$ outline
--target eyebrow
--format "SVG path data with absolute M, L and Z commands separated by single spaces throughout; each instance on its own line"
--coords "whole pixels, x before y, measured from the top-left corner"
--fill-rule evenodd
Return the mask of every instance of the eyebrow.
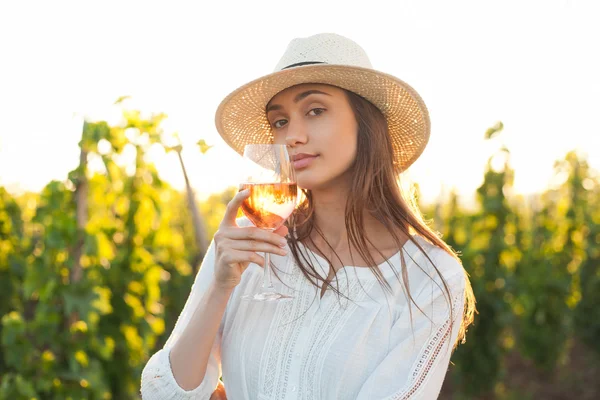
M 315 90 L 310 90 L 297 94 L 294 99 L 294 103 L 297 103 L 310 95 L 315 94 L 321 94 L 329 96 L 331 96 L 330 94 L 314 89 Z M 279 110 L 283 108 L 281 105 L 274 104 L 267 107 L 266 111 L 267 113 L 271 111 Z

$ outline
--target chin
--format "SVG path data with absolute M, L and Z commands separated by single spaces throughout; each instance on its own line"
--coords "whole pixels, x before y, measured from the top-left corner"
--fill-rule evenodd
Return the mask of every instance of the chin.
M 315 185 L 311 182 L 303 180 L 297 178 L 297 185 L 299 189 L 308 190 L 313 190 L 315 189 Z
M 317 177 L 305 176 L 300 176 L 302 175 L 297 173 L 296 180 L 298 187 L 305 190 L 309 190 L 313 191 L 323 189 L 329 187 L 331 183 L 330 181 L 316 178 Z
M 342 182 L 346 183 L 347 176 L 343 173 L 339 175 L 327 173 L 328 174 L 320 174 L 316 171 L 305 170 L 296 172 L 296 181 L 299 188 L 313 191 L 330 189 L 333 187 L 337 187 Z
M 299 188 L 306 190 L 313 190 L 317 189 L 322 186 L 323 182 L 316 178 L 310 174 L 305 172 L 309 171 L 304 171 L 296 174 L 296 181 Z

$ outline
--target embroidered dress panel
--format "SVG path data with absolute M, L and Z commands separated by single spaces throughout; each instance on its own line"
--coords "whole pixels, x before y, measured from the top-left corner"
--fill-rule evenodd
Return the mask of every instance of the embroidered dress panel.
M 232 294 L 212 349 L 205 378 L 198 388 L 188 391 L 181 389 L 174 379 L 169 361 L 169 351 L 185 328 L 214 275 L 214 247 L 212 243 L 194 283 L 191 294 L 166 345 L 149 359 L 142 374 L 141 393 L 144 399 L 209 399 L 221 375 L 229 399 L 249 400 L 298 399 L 304 400 L 349 399 L 437 399 L 449 365 L 452 346 L 457 338 L 463 307 L 466 275 L 462 266 L 453 257 L 415 235 L 415 240 L 422 246 L 443 275 L 451 292 L 451 302 L 435 269 L 415 244 L 410 241 L 395 255 L 378 267 L 392 288 L 392 293 L 384 291 L 370 268 L 344 267 L 334 276 L 334 284 L 349 300 L 338 296 L 329 288 L 320 299 L 320 289 L 313 286 L 303 275 L 291 256 L 271 256 L 280 279 L 272 277 L 276 290 L 295 296 L 292 300 L 276 303 L 243 301 L 240 296 L 258 291 L 262 281 L 262 267 L 251 264 Z M 327 277 L 328 267 L 325 260 L 301 245 L 302 250 L 323 277 Z M 401 270 L 401 256 L 405 259 L 411 293 L 418 306 L 407 300 Z M 245 217 L 237 221 L 241 226 L 250 224 Z M 455 322 L 451 328 L 450 305 Z

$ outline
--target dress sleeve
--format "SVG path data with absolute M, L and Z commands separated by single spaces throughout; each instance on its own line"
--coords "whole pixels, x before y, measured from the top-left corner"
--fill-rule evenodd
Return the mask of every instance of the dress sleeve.
M 438 273 L 434 270 L 419 289 L 418 295 L 413 297 L 421 311 L 411 302 L 412 320 L 407 306 L 392 328 L 388 354 L 380 362 L 361 388 L 358 396 L 359 400 L 375 399 L 396 400 L 432 400 L 438 397 L 448 368 L 454 344 L 458 336 L 464 308 L 464 294 L 467 276 L 461 264 L 451 256 L 440 249 L 433 261 L 444 277 L 452 298 L 452 309 L 453 325 L 450 324 L 450 309 L 448 295 Z
M 144 400 L 166 400 L 209 399 L 219 383 L 221 372 L 221 351 L 220 347 L 223 329 L 224 316 L 212 347 L 204 379 L 197 388 L 187 391 L 181 388 L 176 381 L 173 375 L 170 362 L 170 351 L 180 337 L 209 286 L 214 276 L 215 248 L 213 239 L 210 244 L 194 282 L 189 296 L 172 332 L 163 348 L 154 354 L 148 361 L 143 370 L 141 380 L 141 395 Z

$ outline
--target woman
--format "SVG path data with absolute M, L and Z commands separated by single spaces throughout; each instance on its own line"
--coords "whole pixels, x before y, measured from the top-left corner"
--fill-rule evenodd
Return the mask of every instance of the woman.
M 230 203 L 197 276 L 190 297 L 165 347 L 152 356 L 142 374 L 142 394 L 145 399 L 205 399 L 226 396 L 232 399 L 436 399 L 439 394 L 452 352 L 473 319 L 474 299 L 468 277 L 456 254 L 423 222 L 412 198 L 402 195 L 397 178 L 422 154 L 429 137 L 429 116 L 420 96 L 403 81 L 373 69 L 364 51 L 353 41 L 331 33 L 292 40 L 274 73 L 237 89 L 222 102 L 216 114 L 216 125 L 224 140 L 240 154 L 245 144 L 264 142 L 285 143 L 295 159 L 308 158 L 296 171 L 297 183 L 306 196 L 285 226 L 272 233 L 251 226 L 246 218 L 236 219 L 237 211 L 248 192 L 239 192 Z M 293 300 L 277 303 L 242 301 L 241 295 L 257 292 L 262 282 L 263 259 L 257 252 L 270 252 L 277 276 L 276 289 L 293 295 Z

